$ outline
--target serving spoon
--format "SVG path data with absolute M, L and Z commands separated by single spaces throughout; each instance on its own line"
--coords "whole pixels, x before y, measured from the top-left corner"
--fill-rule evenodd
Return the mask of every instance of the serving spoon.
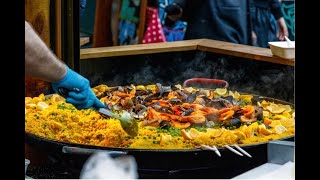
M 99 108 L 98 111 L 100 113 L 107 116 L 112 117 L 119 120 L 122 128 L 127 134 L 134 137 L 135 136 L 137 136 L 138 132 L 138 124 L 134 118 L 132 118 L 130 113 L 124 110 L 123 110 L 118 114 L 114 113 L 109 110 L 105 108 Z

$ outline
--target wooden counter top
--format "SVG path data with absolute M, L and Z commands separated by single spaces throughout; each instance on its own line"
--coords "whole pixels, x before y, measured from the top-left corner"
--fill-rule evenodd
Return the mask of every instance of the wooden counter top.
M 264 48 L 252 46 L 238 44 L 220 41 L 205 39 L 198 44 L 198 50 L 211 52 L 215 53 L 228 55 L 233 56 L 246 58 L 255 60 L 271 62 L 273 63 L 289 65 L 294 66 L 294 60 L 281 58 L 281 57 L 274 56 L 269 48 Z
M 294 60 L 286 59 L 275 56 L 273 56 L 270 49 L 238 44 L 220 41 L 207 39 L 196 39 L 194 40 L 190 40 L 171 42 L 158 43 L 121 46 L 102 47 L 98 48 L 92 48 L 80 49 L 80 59 L 86 59 L 107 57 L 118 56 L 122 56 L 144 54 L 160 53 L 165 52 L 185 51 L 196 50 L 205 51 L 231 56 L 246 58 L 254 60 L 263 61 L 274 63 L 287 65 L 294 66 Z

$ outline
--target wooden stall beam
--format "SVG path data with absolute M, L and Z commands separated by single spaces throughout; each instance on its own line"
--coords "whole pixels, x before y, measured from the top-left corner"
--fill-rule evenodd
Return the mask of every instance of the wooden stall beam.
M 272 54 L 270 49 L 251 46 L 220 41 L 207 39 L 197 39 L 191 40 L 159 43 L 120 46 L 80 49 L 80 59 L 102 58 L 103 57 L 120 56 L 133 55 L 144 54 L 161 53 L 165 52 L 186 51 L 195 50 L 206 51 L 224 55 L 239 57 L 245 58 L 253 60 L 264 61 L 279 64 L 294 66 L 294 60 L 281 58 L 273 55 Z
M 118 46 L 106 47 L 94 48 L 90 48 L 80 49 L 80 59 L 100 58 L 103 57 L 122 56 L 131 55 L 146 54 L 159 53 L 168 52 L 183 51 L 196 50 L 197 48 L 197 44 L 201 41 L 199 40 L 185 40 L 187 41 L 166 42 L 162 43 L 142 44 L 134 45 Z

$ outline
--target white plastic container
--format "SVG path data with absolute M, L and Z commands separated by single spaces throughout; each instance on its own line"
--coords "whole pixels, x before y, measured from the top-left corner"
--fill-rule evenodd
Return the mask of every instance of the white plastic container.
M 276 41 L 274 42 L 268 42 L 269 45 L 272 53 L 273 55 L 281 57 L 287 59 L 295 59 L 295 41 L 291 41 L 293 45 L 293 47 L 286 41 Z
M 26 159 L 25 160 L 25 175 L 27 170 L 29 163 L 30 165 L 30 160 Z

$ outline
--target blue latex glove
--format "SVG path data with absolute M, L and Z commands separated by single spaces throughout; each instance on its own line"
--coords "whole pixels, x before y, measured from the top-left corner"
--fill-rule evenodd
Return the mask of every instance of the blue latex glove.
M 68 90 L 67 94 L 62 96 L 66 97 L 66 102 L 73 104 L 77 109 L 84 109 L 92 107 L 95 108 L 100 108 L 104 107 L 104 104 L 96 97 L 94 93 L 91 89 L 89 80 L 85 78 L 79 74 L 75 72 L 68 67 L 68 69 L 66 75 L 60 80 L 52 83 L 52 86 L 55 92 L 60 94 L 61 95 L 59 92 L 59 88 L 64 88 Z

